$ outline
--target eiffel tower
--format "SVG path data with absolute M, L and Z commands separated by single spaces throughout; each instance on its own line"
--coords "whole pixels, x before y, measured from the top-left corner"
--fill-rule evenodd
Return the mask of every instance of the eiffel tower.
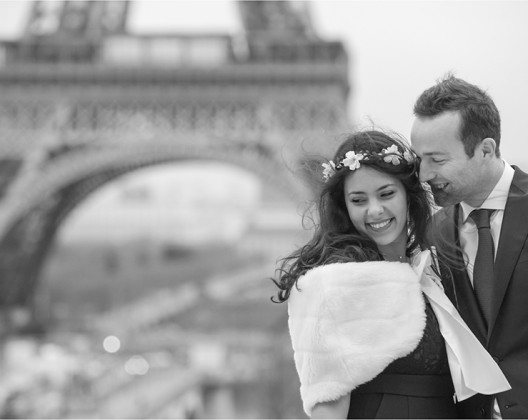
M 222 161 L 244 168 L 258 175 L 262 181 L 285 193 L 285 198 L 304 199 L 307 193 L 305 185 L 298 182 L 289 169 L 304 161 L 303 149 L 324 153 L 330 138 L 348 128 L 347 105 L 349 91 L 347 54 L 342 42 L 323 40 L 316 32 L 310 16 L 309 3 L 284 1 L 238 1 L 237 6 L 243 29 L 242 34 L 134 34 L 126 27 L 133 1 L 34 1 L 22 36 L 17 41 L 0 41 L 0 307 L 31 306 L 41 269 L 59 227 L 67 215 L 97 189 L 120 176 L 138 169 L 163 163 L 193 159 Z

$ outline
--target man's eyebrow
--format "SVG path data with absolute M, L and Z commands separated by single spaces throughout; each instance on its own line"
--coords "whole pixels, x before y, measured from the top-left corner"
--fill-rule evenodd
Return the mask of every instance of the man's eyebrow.
M 444 155 L 448 154 L 446 152 L 436 151 L 429 151 L 431 152 L 426 152 L 421 155 L 423 156 L 427 156 L 440 155 Z

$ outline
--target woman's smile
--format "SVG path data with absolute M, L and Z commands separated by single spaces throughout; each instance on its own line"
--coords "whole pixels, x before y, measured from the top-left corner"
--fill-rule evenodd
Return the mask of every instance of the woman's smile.
M 377 222 L 370 222 L 366 223 L 367 227 L 375 232 L 383 232 L 389 229 L 392 224 L 392 222 L 394 219 L 393 217 L 388 219 L 387 219 Z

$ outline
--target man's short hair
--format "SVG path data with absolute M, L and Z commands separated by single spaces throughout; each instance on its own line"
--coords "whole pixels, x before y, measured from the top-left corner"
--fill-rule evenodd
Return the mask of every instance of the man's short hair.
M 500 156 L 499 146 L 500 142 L 500 116 L 497 108 L 490 96 L 484 90 L 449 73 L 434 85 L 423 92 L 418 98 L 414 106 L 414 114 L 418 117 L 433 117 L 447 111 L 455 111 L 460 113 L 461 123 L 460 133 L 466 154 L 471 158 L 474 154 L 475 147 L 485 138 L 493 138 L 496 143 L 496 157 Z

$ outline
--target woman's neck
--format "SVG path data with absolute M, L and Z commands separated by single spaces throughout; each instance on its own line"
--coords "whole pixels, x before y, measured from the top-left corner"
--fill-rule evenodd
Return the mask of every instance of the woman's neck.
M 401 262 L 404 263 L 409 262 L 409 259 L 405 254 L 399 255 L 388 254 L 382 253 L 382 255 L 385 261 Z
M 407 239 L 405 236 L 405 240 L 401 239 L 386 245 L 378 245 L 378 249 L 380 253 L 386 261 L 392 261 L 407 262 L 409 261 L 406 251 Z

